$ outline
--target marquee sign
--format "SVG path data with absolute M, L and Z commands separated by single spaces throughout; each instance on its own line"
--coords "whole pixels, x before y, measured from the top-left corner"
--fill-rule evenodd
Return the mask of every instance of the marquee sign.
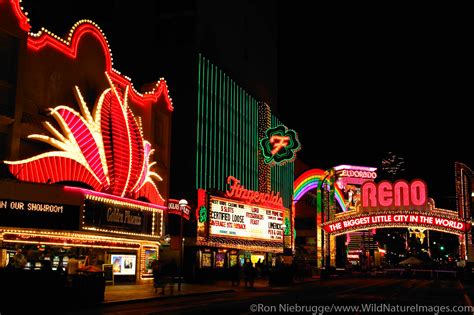
M 469 229 L 470 229 L 470 225 L 460 219 L 444 217 L 437 215 L 405 214 L 382 213 L 375 215 L 366 215 L 354 216 L 346 219 L 340 220 L 323 225 L 324 230 L 329 233 L 341 234 L 353 231 L 378 227 L 425 227 L 430 229 L 439 230 L 456 234 L 460 234 Z
M 471 229 L 471 223 L 459 217 L 457 212 L 443 209 L 435 209 L 433 200 L 428 198 L 427 184 L 422 180 L 416 179 L 410 182 L 404 180 L 400 180 L 393 183 L 386 181 L 378 182 L 380 183 L 368 182 L 364 183 L 361 189 L 361 201 L 356 206 L 356 210 L 349 213 L 343 213 L 337 214 L 334 220 L 326 222 L 322 224 L 323 229 L 328 233 L 339 235 L 349 232 L 371 228 L 402 227 L 422 227 L 446 232 L 456 234 L 462 234 Z
M 79 216 L 80 206 L 76 205 L 70 205 L 47 202 L 28 201 L 24 200 L 0 199 L 0 222 L 3 226 L 16 227 L 39 228 L 59 229 L 78 230 L 79 228 Z
M 112 233 L 122 234 L 126 233 L 144 236 L 152 236 L 161 235 L 162 212 L 154 209 L 148 209 L 145 207 L 136 205 L 131 203 L 119 202 L 103 198 L 99 200 L 86 199 L 84 202 L 83 223 L 83 229 L 93 230 L 98 229 Z
M 283 210 L 279 209 L 274 209 L 252 205 L 241 203 L 231 200 L 215 197 L 210 197 L 210 204 L 209 222 L 210 230 L 210 235 L 217 236 L 234 237 L 263 240 L 283 241 Z
M 264 138 L 260 140 L 260 145 L 265 163 L 282 165 L 292 161 L 296 158 L 296 152 L 301 149 L 297 134 L 294 130 L 288 129 L 283 124 L 276 127 L 267 129 Z
M 248 190 L 244 186 L 240 184 L 240 180 L 230 175 L 227 179 L 227 184 L 231 187 L 226 191 L 225 196 L 233 198 L 242 200 L 248 203 L 259 204 L 275 207 L 275 206 L 283 208 L 283 200 L 279 192 L 275 193 L 275 192 L 266 193 L 255 191 Z

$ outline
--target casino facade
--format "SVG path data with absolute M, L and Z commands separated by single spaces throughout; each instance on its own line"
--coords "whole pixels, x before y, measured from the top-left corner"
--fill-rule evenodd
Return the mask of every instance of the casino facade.
M 0 1 L 0 45 L 2 53 L 0 87 L 1 92 L 0 121 L 1 158 L 0 203 L 0 266 L 5 266 L 17 248 L 26 254 L 28 261 L 27 268 L 40 269 L 45 260 L 50 260 L 54 270 L 61 264 L 66 265 L 69 258 L 75 255 L 83 265 L 87 262 L 100 268 L 111 263 L 116 280 L 137 281 L 151 277 L 151 261 L 157 258 L 164 231 L 165 200 L 168 196 L 170 156 L 170 131 L 173 108 L 166 82 L 160 78 L 149 91 L 137 92 L 129 78 L 113 68 L 111 53 L 106 37 L 93 21 L 85 20 L 78 21 L 66 36 L 58 36 L 45 29 L 32 33 L 30 24 L 18 1 Z

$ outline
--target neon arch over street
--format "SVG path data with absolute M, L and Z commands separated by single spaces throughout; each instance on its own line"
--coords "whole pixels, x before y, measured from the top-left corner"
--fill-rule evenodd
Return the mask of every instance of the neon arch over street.
M 294 185 L 294 200 L 295 205 L 299 201 L 304 194 L 313 189 L 317 188 L 320 181 L 323 180 L 326 175 L 324 170 L 318 169 L 312 169 L 307 171 L 302 174 L 295 180 Z M 335 184 L 335 198 L 341 207 L 344 212 L 348 210 L 345 205 L 345 201 L 341 190 Z

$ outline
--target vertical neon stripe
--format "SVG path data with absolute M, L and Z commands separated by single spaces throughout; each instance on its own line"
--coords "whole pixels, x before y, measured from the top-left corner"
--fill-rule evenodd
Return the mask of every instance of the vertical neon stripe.
M 228 108 L 229 104 L 228 99 L 228 91 L 229 93 L 228 84 L 228 77 L 226 74 L 224 77 L 225 96 L 225 100 L 224 109 L 225 107 L 224 116 L 224 140 L 225 138 L 224 145 L 224 156 L 225 154 L 224 163 L 225 164 L 224 171 L 224 177 L 226 177 L 229 175 L 228 150 L 229 146 L 228 141 L 228 132 L 229 128 L 228 121 Z
M 228 134 L 228 153 L 227 158 L 228 168 L 228 172 L 226 176 L 232 175 L 232 122 L 232 89 L 231 80 L 229 76 L 228 78 L 228 112 L 227 116 L 228 124 L 227 122 Z
M 245 105 L 245 110 L 246 126 L 245 124 L 246 130 L 246 138 L 245 136 L 246 142 L 246 149 L 247 147 L 246 156 L 246 164 L 245 162 L 247 175 L 249 179 L 249 183 L 248 184 L 251 190 L 253 190 L 253 180 L 251 172 L 249 171 L 250 163 L 250 156 L 251 148 L 249 139 L 250 137 L 249 122 L 250 118 L 249 111 L 248 112 L 249 106 L 248 102 L 249 98 L 249 96 L 246 92 Z
M 243 162 L 242 153 L 244 148 L 242 139 L 243 140 L 244 136 L 242 132 L 242 128 L 243 118 L 241 108 L 242 103 L 242 99 L 241 95 L 243 90 L 240 86 L 238 92 L 238 118 L 239 122 L 238 135 L 238 145 L 239 149 L 238 153 L 238 157 L 239 175 L 245 185 L 248 187 L 248 184 L 244 175 L 243 170 Z
M 232 143 L 234 140 L 234 114 L 233 116 L 234 104 L 233 100 L 234 92 L 234 88 L 232 84 L 232 81 L 229 77 L 230 91 L 229 97 L 230 99 L 230 110 L 229 114 L 230 128 L 229 132 L 230 136 L 229 142 L 230 148 L 229 163 L 230 161 L 230 173 L 229 175 L 235 176 L 234 171 L 234 147 Z
M 205 127 L 206 131 L 205 135 L 204 158 L 204 166 L 205 164 L 204 170 L 203 177 L 204 175 L 203 182 L 203 187 L 207 189 L 208 185 L 208 165 L 209 161 L 208 152 L 209 127 L 208 129 L 209 121 L 209 61 L 207 58 L 206 75 L 206 100 L 205 102 L 206 106 Z
M 214 164 L 213 163 L 213 126 L 213 117 L 214 105 L 213 101 L 214 101 L 213 97 L 214 93 L 214 68 L 212 63 L 210 63 L 210 82 L 209 105 L 209 117 L 207 127 L 209 130 L 209 140 L 208 144 L 209 154 L 209 170 L 207 179 L 208 183 L 206 187 L 209 188 L 213 186 L 213 182 L 212 181 Z
M 238 96 L 240 87 L 234 81 L 235 85 L 235 89 L 234 100 L 235 100 L 234 107 L 235 118 L 234 133 L 234 141 L 235 147 L 234 162 L 235 168 L 236 166 L 235 176 L 241 180 L 242 180 L 240 173 L 239 160 L 239 153 L 240 149 L 239 140 L 239 131 L 240 119 L 238 111 L 239 107 L 239 100 Z
M 196 167 L 195 171 L 196 175 L 196 179 L 195 182 L 196 188 L 200 188 L 199 177 L 200 164 L 201 148 L 200 132 L 201 124 L 201 88 L 202 90 L 201 81 L 201 55 L 199 52 L 198 57 L 198 99 L 197 122 L 197 128 L 196 135 L 197 133 L 196 160 Z
M 256 191 L 257 190 L 258 190 L 258 141 L 258 110 L 255 105 L 255 100 L 252 99 L 252 110 L 253 112 L 252 117 L 253 115 L 252 123 L 253 135 L 252 139 L 253 153 L 254 162 L 253 167 L 253 171 L 255 175 L 254 186 Z
M 240 106 L 241 126 L 240 130 L 241 134 L 241 138 L 240 141 L 242 148 L 240 156 L 241 158 L 241 170 L 243 178 L 245 179 L 246 187 L 249 187 L 249 181 L 246 170 L 246 165 L 245 154 L 247 150 L 246 145 L 245 121 L 244 106 L 244 90 L 243 87 L 240 91 Z
M 237 105 L 237 86 L 234 80 L 233 82 L 233 112 L 232 110 L 233 118 L 233 131 L 232 129 L 233 138 L 232 142 L 233 152 L 232 156 L 233 160 L 233 170 L 234 176 L 238 176 L 237 173 L 238 168 L 237 165 L 237 137 L 236 133 L 237 125 L 237 115 L 236 111 Z
M 217 90 L 216 92 L 217 84 L 217 67 L 213 66 L 214 73 L 213 90 L 213 97 L 214 101 L 213 106 L 213 142 L 211 146 L 212 147 L 213 155 L 213 171 L 211 175 L 212 181 L 212 188 L 216 188 L 216 178 L 217 164 L 216 166 L 217 158 L 217 140 L 216 136 L 217 130 Z
M 236 157 L 237 153 L 236 134 L 237 119 L 236 110 L 237 105 L 236 102 L 237 88 L 236 84 L 233 80 L 232 83 L 233 89 L 232 102 L 233 106 L 232 107 L 232 137 L 233 135 L 232 144 L 232 152 L 233 175 L 238 177 L 237 172 L 237 165 Z
M 223 127 L 223 107 L 224 109 L 223 103 L 222 92 L 223 94 L 222 77 L 222 72 L 220 69 L 219 74 L 219 128 L 219 157 L 220 161 L 219 165 L 218 184 L 219 182 L 218 189 L 222 191 L 223 191 L 223 177 L 224 177 L 223 173 L 224 161 L 225 161 L 223 155 L 223 136 L 224 132 Z

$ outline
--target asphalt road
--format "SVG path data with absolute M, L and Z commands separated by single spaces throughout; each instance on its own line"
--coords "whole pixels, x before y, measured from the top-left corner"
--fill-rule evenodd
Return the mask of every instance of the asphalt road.
M 296 313 L 301 314 L 360 314 L 373 313 L 386 314 L 391 313 L 395 314 L 406 313 L 444 314 L 450 312 L 454 314 L 473 314 L 472 310 L 458 308 L 462 306 L 471 306 L 471 302 L 464 287 L 459 281 L 453 280 L 390 279 L 386 278 L 371 279 L 334 279 L 304 284 L 285 288 L 252 290 L 200 296 L 186 297 L 110 306 L 76 312 L 71 314 L 204 314 L 221 314 L 225 315 L 234 314 Z

